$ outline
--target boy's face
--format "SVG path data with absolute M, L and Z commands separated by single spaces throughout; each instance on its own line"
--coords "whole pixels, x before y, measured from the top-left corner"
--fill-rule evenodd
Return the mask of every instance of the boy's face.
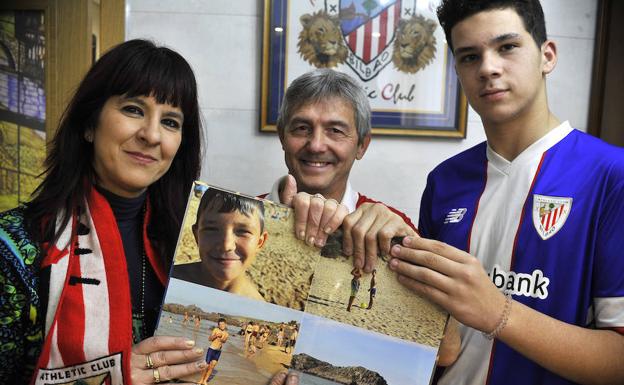
M 469 102 L 485 123 L 499 124 L 512 121 L 516 118 L 522 118 L 533 112 L 538 103 L 546 103 L 544 90 L 545 84 L 544 75 L 552 71 L 556 63 L 556 51 L 553 41 L 547 41 L 539 49 L 530 34 L 525 28 L 521 17 L 511 8 L 480 12 L 465 19 L 454 26 L 451 32 L 454 49 L 456 71 Z
M 260 225 L 259 212 L 255 209 L 249 217 L 237 211 L 226 213 L 217 213 L 208 206 L 200 216 L 198 223 L 193 226 L 193 231 L 198 247 L 203 266 L 217 282 L 226 284 L 242 277 L 246 269 L 254 262 L 256 254 L 263 246 L 267 237 L 267 231 L 261 231 Z
M 218 328 L 221 330 L 225 330 L 226 328 L 226 323 L 224 321 L 220 321 L 219 323 L 218 321 Z

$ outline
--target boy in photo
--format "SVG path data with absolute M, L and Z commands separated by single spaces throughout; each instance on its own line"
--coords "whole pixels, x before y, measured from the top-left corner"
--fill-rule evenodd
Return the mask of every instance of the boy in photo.
M 261 201 L 236 195 L 210 188 L 205 193 L 201 199 L 197 214 L 197 220 L 192 228 L 194 236 L 198 246 L 201 262 L 176 266 L 173 276 L 176 278 L 264 301 L 254 284 L 246 274 L 246 270 L 252 265 L 258 252 L 262 249 L 268 237 L 268 233 L 264 230 L 264 209 Z
M 202 377 L 199 383 L 203 385 L 206 385 L 210 378 L 210 376 L 217 364 L 220 357 L 223 345 L 227 341 L 229 334 L 226 329 L 227 327 L 226 320 L 221 317 L 218 321 L 217 327 L 213 328 L 212 332 L 208 339 L 211 342 L 206 354 L 206 362 L 208 363 L 208 367 L 203 371 Z

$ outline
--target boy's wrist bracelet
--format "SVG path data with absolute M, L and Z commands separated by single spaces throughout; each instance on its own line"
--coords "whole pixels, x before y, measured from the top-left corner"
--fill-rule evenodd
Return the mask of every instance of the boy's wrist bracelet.
M 511 311 L 512 302 L 511 294 L 505 294 L 506 299 L 503 311 L 499 322 L 493 331 L 489 333 L 481 332 L 486 339 L 491 340 L 497 338 L 506 325 Z

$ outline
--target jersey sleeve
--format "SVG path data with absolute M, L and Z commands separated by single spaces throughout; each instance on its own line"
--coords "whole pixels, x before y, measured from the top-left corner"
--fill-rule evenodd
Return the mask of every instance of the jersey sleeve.
M 593 275 L 594 297 L 594 314 L 596 326 L 600 328 L 610 328 L 624 335 L 624 227 L 621 223 L 624 219 L 624 174 L 613 186 L 605 185 L 607 193 L 599 214 L 596 240 L 595 245 L 595 263 Z

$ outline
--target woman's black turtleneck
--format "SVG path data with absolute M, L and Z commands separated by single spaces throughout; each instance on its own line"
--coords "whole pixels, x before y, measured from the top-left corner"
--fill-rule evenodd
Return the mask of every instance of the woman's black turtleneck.
M 146 192 L 135 198 L 127 198 L 119 196 L 96 185 L 97 191 L 101 193 L 107 200 L 114 214 L 121 238 L 126 259 L 131 292 L 133 320 L 133 335 L 136 342 L 153 334 L 159 312 L 164 289 L 157 277 L 145 254 L 144 309 L 145 330 L 141 331 L 142 324 L 141 320 L 142 272 L 142 261 L 144 254 L 142 236 L 143 210 L 146 198 Z

